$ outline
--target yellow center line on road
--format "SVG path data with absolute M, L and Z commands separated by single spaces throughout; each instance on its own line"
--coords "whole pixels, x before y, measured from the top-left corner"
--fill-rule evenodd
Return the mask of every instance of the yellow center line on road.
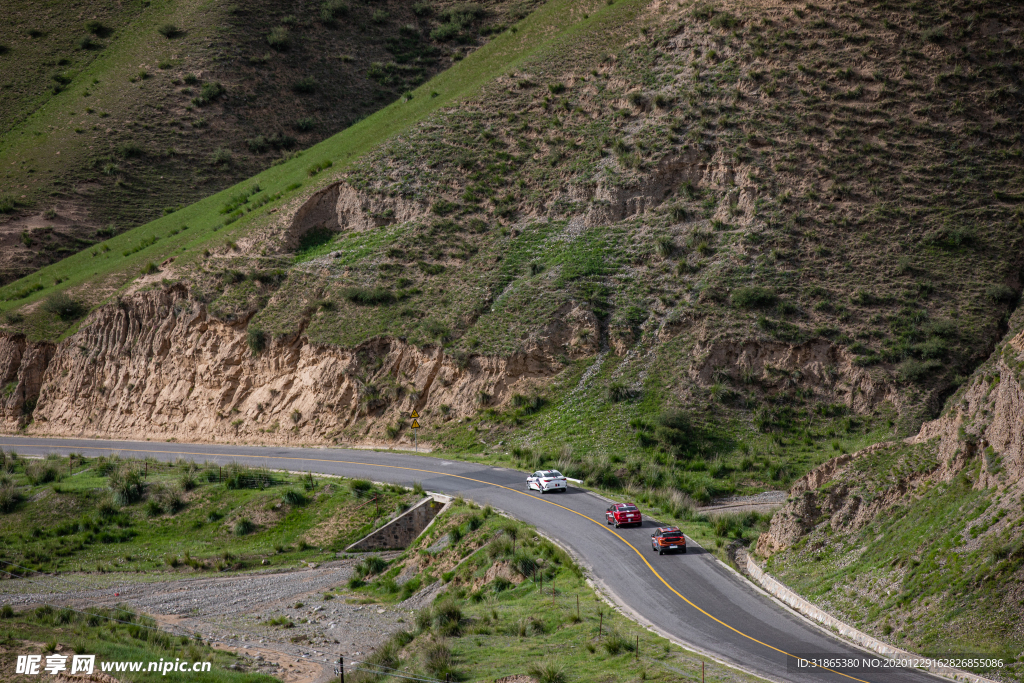
M 687 604 L 708 618 L 737 634 L 751 641 L 774 651 L 799 660 L 806 661 L 810 665 L 860 683 L 869 682 L 827 667 L 820 666 L 762 641 L 739 630 L 709 613 L 691 601 L 678 591 L 655 569 L 641 552 L 618 533 L 604 524 L 582 513 L 544 498 L 509 487 L 461 475 L 409 467 L 339 460 L 295 457 L 275 455 L 253 455 L 160 450 L 149 450 L 129 448 L 130 452 L 216 457 L 274 459 L 356 465 L 425 473 L 461 479 L 510 491 L 565 510 L 592 522 L 613 535 L 634 551 L 641 560 L 663 585 Z M 119 449 L 82 446 L 75 446 L 74 450 L 103 450 L 110 451 Z M 27 447 L 23 444 L 4 444 L 0 443 L 0 447 Z M 58 446 L 37 446 L 43 448 Z M 61 448 L 70 448 L 64 444 Z

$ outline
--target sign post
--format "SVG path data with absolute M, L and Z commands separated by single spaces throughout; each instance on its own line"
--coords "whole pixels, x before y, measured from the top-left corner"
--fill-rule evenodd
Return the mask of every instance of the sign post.
M 414 408 L 410 416 L 413 420 L 411 427 L 413 429 L 414 437 L 414 447 L 416 452 L 418 452 L 418 430 L 420 426 L 417 420 L 419 417 L 419 413 Z

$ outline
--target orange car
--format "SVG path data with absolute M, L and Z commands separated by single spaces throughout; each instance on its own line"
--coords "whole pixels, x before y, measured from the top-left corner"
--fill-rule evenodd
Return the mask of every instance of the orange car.
M 676 527 L 660 527 L 651 535 L 652 543 L 652 549 L 661 555 L 667 552 L 673 552 L 686 553 L 686 538 L 682 531 Z

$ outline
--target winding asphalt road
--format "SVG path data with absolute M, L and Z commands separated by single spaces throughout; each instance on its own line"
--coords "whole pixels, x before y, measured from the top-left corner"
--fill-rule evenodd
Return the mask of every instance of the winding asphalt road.
M 616 530 L 604 524 L 605 498 L 572 486 L 565 495 L 526 493 L 524 473 L 483 464 L 407 454 L 360 450 L 32 438 L 0 436 L 0 448 L 13 449 L 24 455 L 78 452 L 89 456 L 116 452 L 125 457 L 171 460 L 182 458 L 224 464 L 232 461 L 275 469 L 318 472 L 409 485 L 419 481 L 426 490 L 461 496 L 481 504 L 489 504 L 534 526 L 576 554 L 591 570 L 592 576 L 622 604 L 670 638 L 748 671 L 776 681 L 852 683 L 919 683 L 942 680 L 917 670 L 893 669 L 848 674 L 820 668 L 799 671 L 787 666 L 787 653 L 803 656 L 841 655 L 863 657 L 866 653 L 832 637 L 775 603 L 693 543 L 686 555 L 660 556 L 650 550 L 650 535 L 655 523 L 646 519 L 642 528 Z

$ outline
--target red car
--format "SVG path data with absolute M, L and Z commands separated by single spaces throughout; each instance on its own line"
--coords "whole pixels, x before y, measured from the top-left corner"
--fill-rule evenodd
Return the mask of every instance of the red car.
M 606 511 L 606 523 L 610 525 L 613 524 L 617 528 L 624 525 L 634 524 L 638 526 L 642 526 L 642 515 L 636 506 L 632 504 L 627 504 L 617 503 L 610 506 Z
M 652 543 L 652 550 L 660 554 L 675 552 L 686 553 L 686 538 L 682 531 L 676 527 L 660 527 L 651 535 Z

